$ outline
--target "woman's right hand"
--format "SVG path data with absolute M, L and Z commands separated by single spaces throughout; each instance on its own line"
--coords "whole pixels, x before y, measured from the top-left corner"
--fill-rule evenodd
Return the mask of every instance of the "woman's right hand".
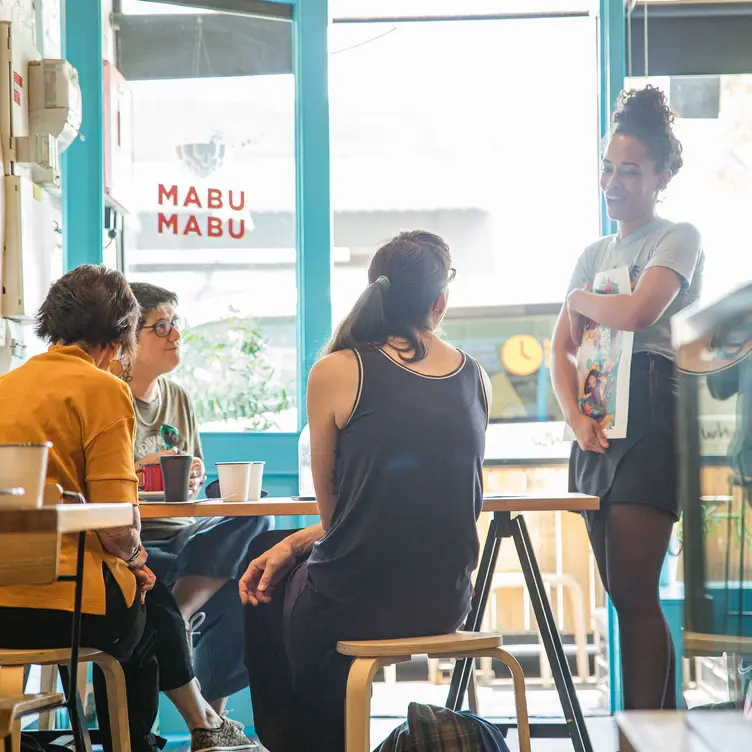
M 138 569 L 132 570 L 135 577 L 140 595 L 141 603 L 145 602 L 146 593 L 153 588 L 156 581 L 156 578 L 154 574 L 146 565 L 142 565 Z
M 137 470 L 145 465 L 160 464 L 160 457 L 162 456 L 179 454 L 179 450 L 176 448 L 167 450 L 163 450 L 159 452 L 147 454 L 142 458 L 134 463 Z
M 601 426 L 597 421 L 579 412 L 569 423 L 570 426 L 576 437 L 580 449 L 584 451 L 592 451 L 597 453 L 604 454 L 609 446 L 609 443 Z
M 257 606 L 261 603 L 270 603 L 276 585 L 294 568 L 297 560 L 292 546 L 286 538 L 268 550 L 251 562 L 239 582 L 239 594 L 242 604 Z

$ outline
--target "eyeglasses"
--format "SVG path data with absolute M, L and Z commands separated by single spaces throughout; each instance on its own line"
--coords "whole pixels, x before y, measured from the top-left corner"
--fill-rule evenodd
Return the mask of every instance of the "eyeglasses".
M 447 284 L 449 284 L 453 282 L 456 276 L 457 272 L 455 268 L 450 268 L 449 273 L 447 280 Z
M 141 327 L 141 330 L 151 329 L 158 338 L 168 338 L 176 326 L 179 330 L 183 329 L 183 320 L 179 317 L 177 317 L 171 321 L 161 320 L 150 326 Z

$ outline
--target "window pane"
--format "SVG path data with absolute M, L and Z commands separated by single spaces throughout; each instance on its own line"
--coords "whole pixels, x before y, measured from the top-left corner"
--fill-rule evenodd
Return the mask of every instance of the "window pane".
M 547 431 L 561 436 L 560 412 L 550 389 L 548 366 L 551 330 L 577 257 L 599 235 L 597 26 L 591 17 L 548 19 L 335 24 L 331 30 L 330 94 L 332 135 L 332 190 L 335 254 L 332 287 L 333 319 L 338 323 L 367 284 L 366 270 L 377 245 L 400 229 L 426 229 L 440 234 L 450 243 L 457 272 L 444 329 L 450 340 L 481 360 L 494 382 L 493 422 L 505 423 L 537 422 L 536 434 L 519 425 L 489 432 L 489 456 L 546 456 L 561 449 L 560 442 L 549 440 Z
M 740 220 L 748 216 L 752 198 L 752 75 L 733 76 L 633 79 L 626 85 L 638 88 L 650 83 L 661 88 L 667 94 L 671 106 L 677 114 L 675 133 L 682 143 L 684 164 L 681 170 L 671 182 L 663 198 L 659 209 L 662 216 L 675 221 L 688 221 L 697 226 L 702 235 L 706 256 L 702 299 L 709 300 L 752 278 L 752 244 L 747 233 L 740 229 Z
M 203 430 L 297 430 L 295 322 L 297 301 L 296 284 L 294 120 L 294 79 L 292 75 L 249 76 L 225 78 L 209 77 L 212 63 L 201 52 L 200 25 L 196 26 L 196 68 L 191 79 L 131 81 L 134 110 L 134 158 L 135 188 L 132 214 L 127 218 L 124 247 L 126 273 L 130 280 L 146 281 L 171 289 L 179 294 L 181 312 L 187 320 L 182 366 L 175 376 L 191 391 Z
M 329 0 L 330 11 L 334 19 L 343 18 L 415 17 L 436 16 L 451 17 L 486 14 L 522 14 L 582 11 L 592 13 L 597 7 L 597 0 L 463 0 L 459 2 L 455 0 Z
M 330 94 L 332 135 L 332 194 L 336 253 L 332 289 L 334 320 L 339 321 L 366 284 L 366 269 L 376 245 L 401 228 L 420 228 L 442 234 L 451 245 L 458 276 L 452 287 L 452 305 L 458 307 L 561 302 L 576 257 L 598 234 L 597 151 L 598 137 L 596 27 L 591 18 L 537 20 L 335 24 L 331 30 Z

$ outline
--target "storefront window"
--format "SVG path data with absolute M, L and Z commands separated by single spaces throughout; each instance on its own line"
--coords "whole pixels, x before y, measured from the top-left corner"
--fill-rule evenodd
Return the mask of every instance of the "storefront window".
M 232 42 L 243 24 L 272 24 L 277 35 L 281 27 L 291 47 L 292 24 L 221 14 L 194 14 L 191 9 L 175 7 L 185 42 L 193 50 L 188 70 L 180 71 L 181 77 L 129 81 L 133 98 L 133 155 L 135 191 L 125 224 L 124 265 L 128 279 L 150 282 L 177 292 L 187 325 L 182 365 L 175 376 L 191 390 L 202 430 L 297 430 L 295 317 L 297 308 L 295 217 L 294 76 L 290 73 L 217 76 L 232 61 L 223 54 L 220 33 Z M 153 14 L 156 23 L 170 24 L 170 14 Z
M 640 88 L 649 83 L 662 89 L 668 96 L 670 105 L 677 115 L 675 133 L 682 143 L 684 164 L 663 197 L 659 209 L 661 215 L 674 221 L 687 221 L 697 226 L 702 235 L 705 254 L 705 263 L 702 299 L 707 302 L 717 299 L 730 290 L 752 279 L 752 243 L 743 225 L 752 203 L 752 75 L 726 75 L 710 77 L 670 77 L 635 78 L 627 81 L 626 87 Z M 704 383 L 700 391 L 700 449 L 705 457 L 725 457 L 735 430 L 736 397 L 718 401 L 712 397 Z
M 367 283 L 366 270 L 377 245 L 401 229 L 425 229 L 442 235 L 450 244 L 457 273 L 445 327 L 447 337 L 483 362 L 495 383 L 492 421 L 519 424 L 488 440 L 502 453 L 522 451 L 538 457 L 560 452 L 561 426 L 545 427 L 562 419 L 549 387 L 548 364 L 551 330 L 577 256 L 599 233 L 598 168 L 597 36 L 595 19 L 588 16 L 525 19 L 358 22 L 335 22 L 330 33 L 330 92 L 332 140 L 332 198 L 335 254 L 332 278 L 333 321 L 340 321 Z M 536 421 L 544 445 L 535 448 L 522 423 Z M 504 345 L 527 342 L 524 368 Z
M 373 23 L 335 23 L 331 30 L 330 94 L 332 138 L 332 195 L 335 255 L 332 288 L 333 317 L 338 321 L 366 284 L 365 270 L 377 245 L 400 229 L 419 228 L 440 233 L 451 245 L 458 274 L 452 290 L 452 305 L 460 307 L 560 302 L 577 255 L 598 233 L 597 156 L 598 135 L 596 25 L 591 17 L 551 19 Z
M 671 106 L 678 115 L 674 131 L 683 144 L 684 165 L 665 193 L 659 209 L 662 216 L 675 221 L 688 221 L 697 226 L 702 235 L 706 257 L 702 297 L 707 301 L 714 299 L 732 287 L 752 279 L 752 241 L 742 225 L 752 203 L 752 75 L 727 75 L 710 77 L 638 78 L 628 80 L 627 87 L 641 88 L 649 83 L 662 89 L 667 95 Z

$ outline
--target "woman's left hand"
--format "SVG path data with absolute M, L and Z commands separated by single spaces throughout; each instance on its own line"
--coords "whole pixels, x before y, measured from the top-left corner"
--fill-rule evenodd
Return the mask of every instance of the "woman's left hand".
M 192 462 L 189 483 L 189 491 L 192 498 L 197 495 L 206 478 L 205 467 L 202 459 L 198 457 L 194 457 Z

